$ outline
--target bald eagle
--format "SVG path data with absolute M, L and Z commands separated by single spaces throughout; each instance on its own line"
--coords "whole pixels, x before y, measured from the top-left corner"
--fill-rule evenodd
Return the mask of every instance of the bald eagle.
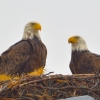
M 95 74 L 100 73 L 100 55 L 95 54 L 90 52 L 88 49 L 87 45 L 84 39 L 80 36 L 73 36 L 69 38 L 68 41 L 70 43 L 71 43 L 72 50 L 71 55 L 71 60 L 69 66 L 72 73 L 73 74 Z
M 27 23 L 24 29 L 24 33 L 22 38 L 21 40 L 10 47 L 4 52 L 1 54 L 0 59 L 0 74 L 13 75 L 17 75 L 17 74 L 21 75 L 23 73 L 28 73 L 40 68 L 41 67 L 45 67 L 47 54 L 47 50 L 45 45 L 43 43 L 39 34 L 39 30 L 41 30 L 41 25 L 37 22 L 32 21 L 32 22 Z

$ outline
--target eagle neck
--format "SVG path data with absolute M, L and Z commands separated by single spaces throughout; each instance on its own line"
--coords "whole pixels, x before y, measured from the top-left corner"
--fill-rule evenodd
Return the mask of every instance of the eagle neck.
M 34 35 L 33 37 L 33 39 L 35 35 L 40 41 L 41 39 L 41 37 L 38 30 Z
M 71 45 L 72 51 L 83 51 L 88 50 L 88 48 L 85 42 L 82 42 L 78 43 L 74 43 Z
M 72 55 L 80 55 L 80 54 L 85 52 L 89 52 L 89 50 L 80 51 L 74 50 L 73 52 L 72 50 Z
M 39 32 L 40 31 L 35 31 L 29 30 L 31 31 L 25 31 L 23 35 L 23 38 L 21 38 L 25 40 L 28 39 L 34 39 L 35 35 L 40 41 L 41 39 Z

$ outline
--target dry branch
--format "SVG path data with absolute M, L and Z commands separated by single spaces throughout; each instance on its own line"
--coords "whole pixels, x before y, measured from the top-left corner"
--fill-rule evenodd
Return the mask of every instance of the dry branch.
M 5 81 L 0 83 L 0 100 L 55 100 L 63 98 L 73 97 L 76 96 L 89 95 L 93 97 L 98 100 L 100 100 L 100 77 L 99 75 L 91 74 L 78 74 L 76 75 L 53 75 L 38 77 L 40 76 L 35 77 L 31 76 L 24 76 L 20 79 L 9 81 Z

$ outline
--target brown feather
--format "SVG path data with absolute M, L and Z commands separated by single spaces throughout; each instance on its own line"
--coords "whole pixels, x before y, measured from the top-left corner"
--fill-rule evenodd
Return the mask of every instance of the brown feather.
M 12 46 L 7 50 L 3 53 L 1 54 L 0 61 L 0 74 L 4 74 L 2 73 L 13 75 L 24 73 L 28 73 L 35 70 L 36 69 L 41 68 L 39 67 L 44 67 L 46 62 L 47 51 L 46 46 L 41 42 L 43 41 L 39 40 L 35 35 L 34 37 L 31 41 L 31 39 L 26 40 L 22 40 Z
M 98 55 L 94 54 L 87 50 L 83 51 L 75 51 L 77 50 L 73 51 L 72 52 L 70 64 L 70 68 L 73 74 L 89 74 L 89 73 L 93 74 L 100 73 L 100 55 Z

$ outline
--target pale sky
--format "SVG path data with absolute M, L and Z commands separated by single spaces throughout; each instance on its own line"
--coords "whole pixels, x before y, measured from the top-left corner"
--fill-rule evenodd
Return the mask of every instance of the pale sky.
M 0 0 L 0 54 L 4 51 L 9 47 L 20 40 L 21 39 L 23 35 L 23 31 L 25 24 L 31 21 L 36 21 L 40 23 L 42 27 L 42 29 L 40 33 L 42 40 L 46 46 L 48 51 L 47 59 L 46 68 L 49 71 L 54 71 L 56 75 L 57 74 L 71 74 L 69 67 L 69 64 L 71 56 L 71 46 L 68 42 L 68 38 L 73 35 L 79 35 L 83 37 L 86 41 L 88 47 L 90 51 L 95 53 L 100 54 L 100 27 L 100 0 Z

